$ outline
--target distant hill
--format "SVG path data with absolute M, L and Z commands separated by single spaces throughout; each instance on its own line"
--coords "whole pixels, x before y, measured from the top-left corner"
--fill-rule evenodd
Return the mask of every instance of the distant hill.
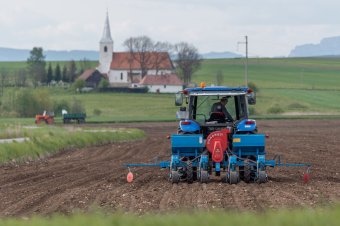
M 205 59 L 215 59 L 232 58 L 238 58 L 243 57 L 242 55 L 230 52 L 208 52 L 210 53 L 206 53 L 202 54 L 202 57 Z
M 326 56 L 340 56 L 340 36 L 335 37 L 323 38 L 319 44 L 306 44 L 297 46 L 290 52 L 289 57 L 305 57 Z
M 70 51 L 60 51 L 48 50 L 44 52 L 47 61 L 58 61 L 81 60 L 85 58 L 89 60 L 91 60 L 95 61 L 99 59 L 99 55 L 98 51 L 75 50 Z M 23 49 L 1 48 L 0 46 L 0 61 L 26 61 L 30 54 L 30 50 Z
M 58 61 L 81 60 L 85 58 L 92 61 L 99 61 L 99 52 L 95 51 L 77 50 L 65 51 L 45 50 L 44 52 L 47 61 Z M 26 49 L 0 48 L 0 61 L 6 61 L 4 62 L 13 61 L 26 61 L 30 54 L 30 50 Z M 230 52 L 211 52 L 202 54 L 203 59 L 213 59 L 232 58 L 236 58 L 243 57 L 242 55 Z

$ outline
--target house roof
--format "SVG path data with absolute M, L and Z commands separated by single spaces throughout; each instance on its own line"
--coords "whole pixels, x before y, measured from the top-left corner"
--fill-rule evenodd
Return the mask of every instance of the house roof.
M 84 71 L 78 78 L 79 79 L 85 80 L 85 81 L 95 73 L 97 72 L 97 73 L 101 74 L 104 78 L 108 78 L 107 74 L 102 74 L 96 69 L 88 69 Z
M 164 75 L 146 75 L 142 80 L 140 83 L 142 85 L 173 85 L 182 86 L 183 84 L 183 83 L 178 77 L 176 74 L 166 74 Z
M 97 70 L 95 69 L 88 69 L 84 71 L 78 78 L 79 79 L 87 81 L 86 80 Z
M 130 68 L 133 70 L 138 70 L 141 68 L 140 63 L 140 57 L 137 53 L 123 52 L 114 52 L 112 57 L 112 61 L 110 67 L 112 69 L 124 69 L 129 70 Z M 169 55 L 167 52 L 148 52 L 145 54 L 145 58 L 147 62 L 147 68 L 150 69 L 168 69 L 172 70 L 173 69 L 173 65 Z

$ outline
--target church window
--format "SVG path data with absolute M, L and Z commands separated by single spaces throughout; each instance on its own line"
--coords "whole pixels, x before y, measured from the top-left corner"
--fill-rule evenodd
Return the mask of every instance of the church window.
M 123 80 L 123 73 L 121 73 L 120 76 L 121 76 L 121 80 Z
M 108 48 L 107 50 L 107 46 L 104 46 L 104 52 L 107 52 Z

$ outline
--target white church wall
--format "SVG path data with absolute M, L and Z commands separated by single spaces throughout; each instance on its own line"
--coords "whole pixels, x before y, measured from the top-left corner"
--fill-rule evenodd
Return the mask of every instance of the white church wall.
M 128 80 L 128 76 L 127 71 L 119 70 L 112 70 L 109 72 L 108 79 L 109 77 L 109 82 L 110 84 L 114 83 L 129 84 Z
M 168 70 L 162 69 L 163 70 L 158 70 L 158 74 L 157 75 L 167 74 L 171 74 L 173 71 L 172 70 Z M 156 75 L 156 70 L 151 69 L 153 70 L 148 70 L 147 74 L 150 75 Z

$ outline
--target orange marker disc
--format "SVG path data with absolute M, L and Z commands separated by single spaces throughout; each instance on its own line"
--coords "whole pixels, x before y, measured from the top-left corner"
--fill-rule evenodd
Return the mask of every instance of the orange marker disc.
M 129 172 L 127 175 L 127 182 L 130 183 L 133 181 L 134 177 L 132 172 Z

